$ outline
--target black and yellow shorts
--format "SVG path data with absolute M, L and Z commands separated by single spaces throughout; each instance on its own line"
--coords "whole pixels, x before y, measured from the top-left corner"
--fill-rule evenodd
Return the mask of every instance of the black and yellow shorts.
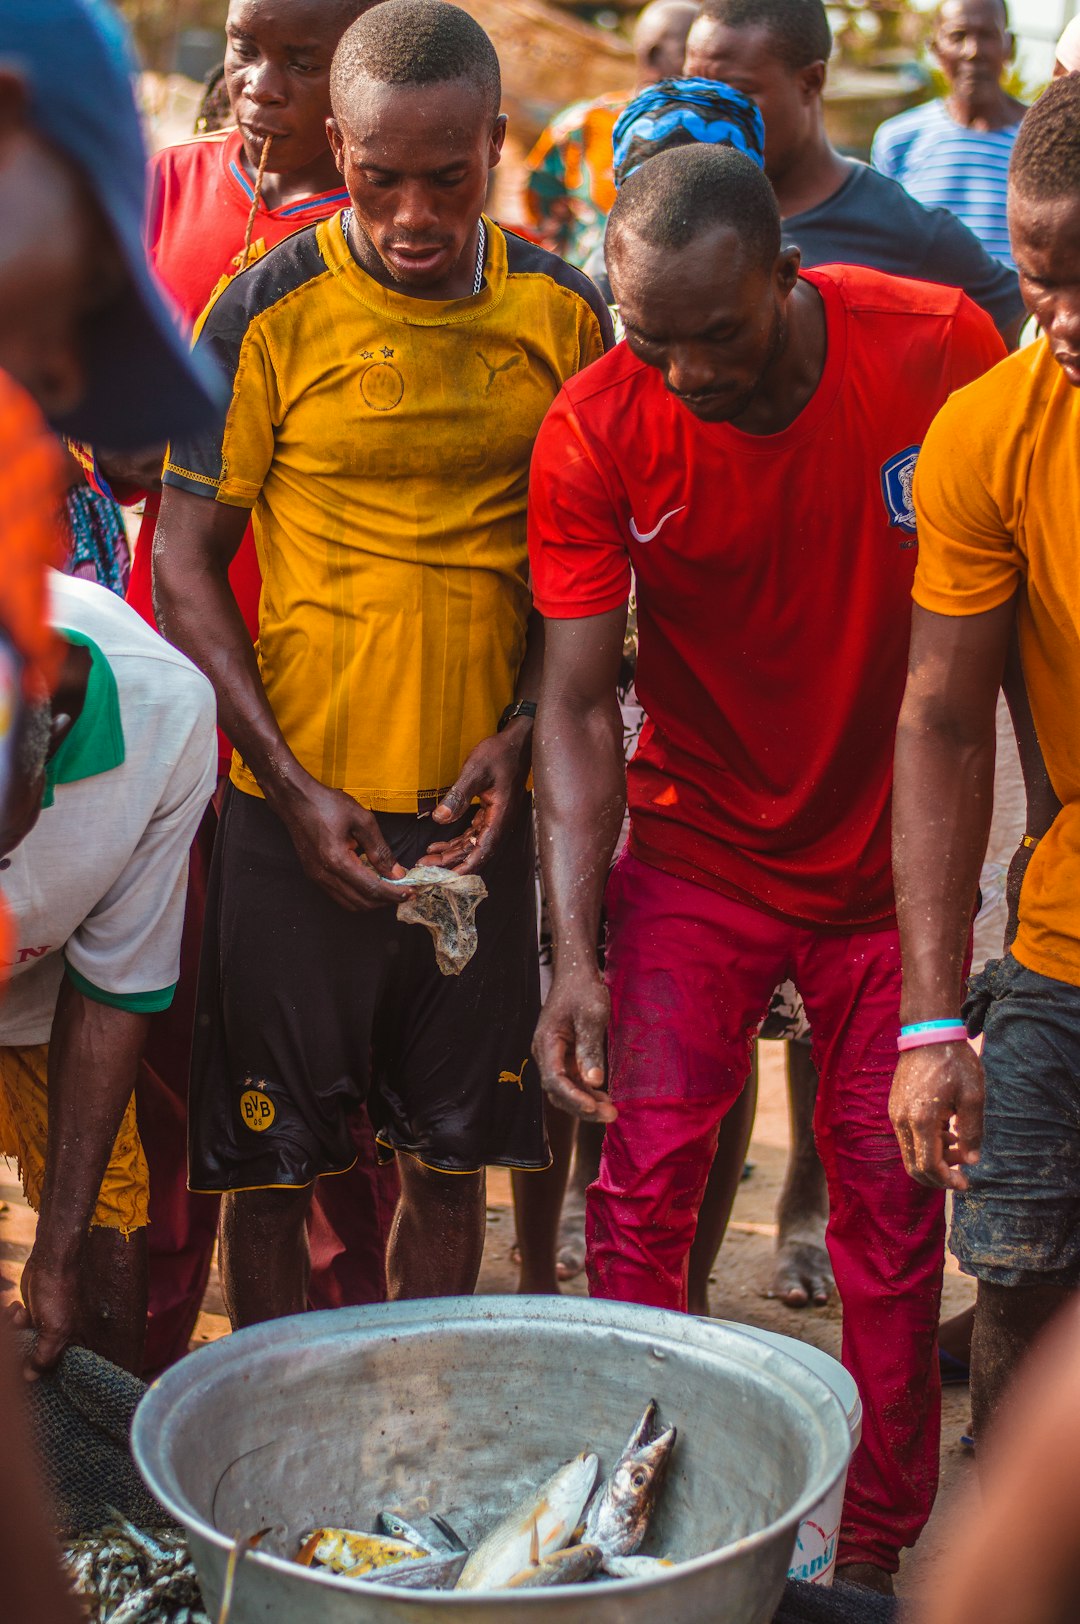
M 549 1166 L 538 1075 L 529 1053 L 539 1005 L 531 808 L 527 800 L 484 877 L 490 893 L 477 909 L 478 949 L 459 977 L 441 975 L 430 935 L 421 925 L 398 923 L 393 909 L 352 913 L 339 907 L 305 876 L 286 829 L 264 800 L 228 788 L 210 876 L 193 1051 L 189 1116 L 189 1180 L 194 1191 L 306 1186 L 320 1175 L 345 1171 L 356 1159 L 348 1121 L 365 1101 L 386 1159 L 398 1150 L 446 1173 L 471 1173 L 490 1163 L 537 1170 Z M 378 821 L 397 861 L 407 868 L 419 863 L 432 839 L 451 838 L 467 821 L 442 828 L 412 814 L 378 814 Z

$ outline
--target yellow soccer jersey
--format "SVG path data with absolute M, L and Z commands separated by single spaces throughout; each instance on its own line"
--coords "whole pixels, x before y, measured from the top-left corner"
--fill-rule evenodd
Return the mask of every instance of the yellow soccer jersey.
M 477 296 L 446 302 L 417 299 L 379 285 L 356 264 L 337 216 L 291 236 L 227 285 L 203 318 L 197 342 L 232 378 L 232 399 L 222 431 L 171 446 L 163 482 L 251 511 L 263 581 L 259 618 L 258 662 L 269 701 L 289 747 L 312 776 L 378 811 L 426 810 L 453 781 L 470 749 L 493 732 L 517 682 L 530 603 L 527 572 L 526 505 L 530 455 L 541 421 L 565 379 L 599 357 L 612 340 L 609 315 L 592 283 L 549 253 L 489 223 L 484 289 Z M 232 780 L 242 791 L 260 793 L 250 769 L 234 756 Z

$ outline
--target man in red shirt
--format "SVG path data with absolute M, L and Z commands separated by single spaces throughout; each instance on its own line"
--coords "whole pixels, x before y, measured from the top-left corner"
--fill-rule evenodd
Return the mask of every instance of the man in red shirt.
M 327 137 L 330 62 L 342 32 L 377 0 L 281 0 L 271 8 L 252 0 L 230 0 L 224 77 L 236 127 L 189 140 L 159 152 L 151 162 L 147 247 L 150 261 L 190 331 L 220 284 L 293 232 L 330 216 L 348 202 Z M 186 1352 L 206 1285 L 217 1224 L 218 1198 L 188 1194 L 184 1121 L 195 989 L 209 858 L 218 818 L 210 807 L 192 856 L 180 984 L 172 1008 L 154 1020 L 138 1082 L 139 1119 L 151 1171 L 150 1300 L 146 1369 L 148 1376 Z M 349 1174 L 320 1183 L 310 1222 L 312 1307 L 379 1300 L 384 1294 L 384 1252 L 398 1192 L 395 1168 L 378 1169 L 371 1128 L 362 1116 L 354 1125 L 358 1162 Z M 126 600 L 151 624 L 156 624 L 151 591 L 151 550 L 160 501 L 157 462 L 136 549 Z M 257 636 L 260 576 L 250 524 L 228 575 L 252 642 Z M 219 775 L 228 774 L 232 745 L 219 733 Z M 273 137 L 260 187 L 256 185 L 266 137 Z M 131 475 L 140 471 L 106 461 L 106 473 Z
M 898 1031 L 899 957 L 890 872 L 891 743 L 903 688 L 916 543 L 910 479 L 923 435 L 942 401 L 1005 353 L 989 319 L 959 292 L 844 266 L 800 275 L 798 250 L 782 249 L 776 199 L 757 166 L 729 149 L 695 146 L 656 156 L 627 180 L 611 217 L 606 252 L 627 342 L 563 387 L 536 442 L 531 479 L 530 541 L 535 596 L 547 637 L 536 754 L 544 872 L 555 938 L 555 974 L 534 1047 L 546 1090 L 568 1111 L 609 1122 L 599 1180 L 590 1190 L 587 1233 L 591 1295 L 685 1308 L 687 1258 L 720 1124 L 748 1077 L 752 1037 L 777 982 L 794 975 L 810 1012 L 821 1079 L 816 1126 L 831 1193 L 830 1251 L 844 1310 L 844 1360 L 859 1384 L 866 1416 L 838 1539 L 846 1577 L 883 1589 L 928 1516 L 936 1487 L 939 1413 L 935 1338 L 943 1256 L 943 1202 L 906 1177 L 886 1113 Z M 632 570 L 636 577 L 640 645 L 637 688 L 648 719 L 629 772 L 630 840 L 608 887 L 607 986 L 595 959 L 599 911 L 625 799 L 622 742 L 615 692 Z M 611 1095 L 603 1090 L 606 1034 Z

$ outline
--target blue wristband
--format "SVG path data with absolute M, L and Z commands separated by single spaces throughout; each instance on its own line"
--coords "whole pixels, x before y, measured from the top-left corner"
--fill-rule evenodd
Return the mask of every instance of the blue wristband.
M 938 1019 L 905 1025 L 900 1028 L 900 1035 L 903 1036 L 964 1025 L 960 1016 L 948 1018 Z

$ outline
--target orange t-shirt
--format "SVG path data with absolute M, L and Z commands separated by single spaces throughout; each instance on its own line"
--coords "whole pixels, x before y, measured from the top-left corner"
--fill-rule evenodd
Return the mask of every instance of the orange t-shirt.
M 1055 363 L 1045 337 L 1008 358 L 946 402 L 926 437 L 913 482 L 920 548 L 913 597 L 922 608 L 945 615 L 974 615 L 997 608 L 1016 594 L 1020 652 L 1036 730 L 1061 811 L 1032 856 L 1021 891 L 1019 932 L 1011 951 L 1024 966 L 1049 977 L 1080 986 L 1080 731 L 1080 542 L 1075 518 L 1080 511 L 1080 395 Z

